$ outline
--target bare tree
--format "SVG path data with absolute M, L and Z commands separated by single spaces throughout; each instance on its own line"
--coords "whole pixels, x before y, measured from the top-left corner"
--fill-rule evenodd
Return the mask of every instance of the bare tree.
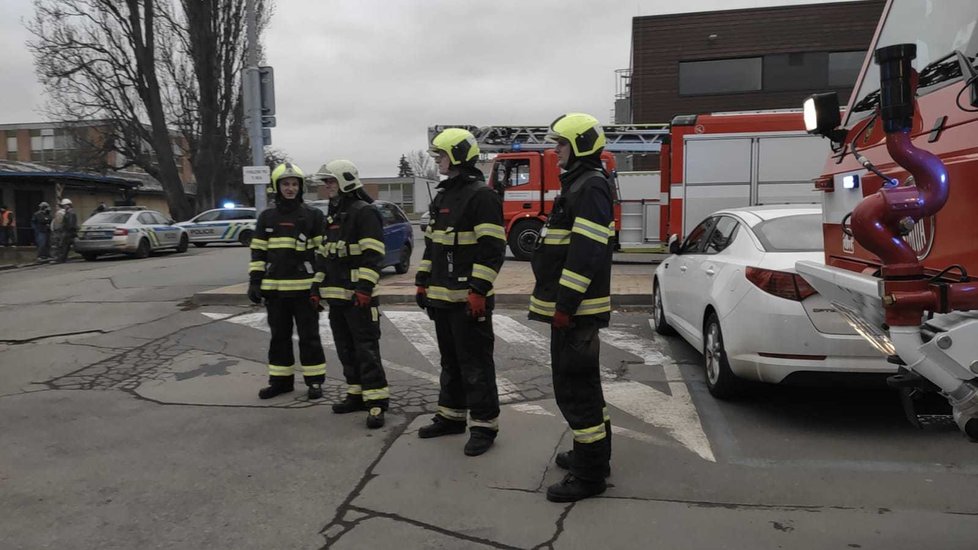
M 34 57 L 36 72 L 51 97 L 47 113 L 56 119 L 80 121 L 102 118 L 111 129 L 104 144 L 125 156 L 125 164 L 138 166 L 162 183 L 171 214 L 175 219 L 186 219 L 192 213 L 180 177 L 171 133 L 167 125 L 166 82 L 162 82 L 156 65 L 160 52 L 172 47 L 174 38 L 159 21 L 161 0 L 34 0 L 35 16 L 27 25 L 35 39 L 27 43 Z
M 434 180 L 438 180 L 438 169 L 433 159 L 428 152 L 420 150 L 414 150 L 407 154 L 407 159 L 413 175 L 419 177 Z

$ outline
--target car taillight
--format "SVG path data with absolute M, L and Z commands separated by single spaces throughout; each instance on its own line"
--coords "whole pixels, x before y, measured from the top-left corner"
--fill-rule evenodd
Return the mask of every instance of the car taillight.
M 768 293 L 782 298 L 799 302 L 817 293 L 803 278 L 794 273 L 771 270 L 754 267 L 747 267 L 745 273 L 746 278 L 757 287 Z
M 114 229 L 113 235 L 116 236 L 125 236 L 129 234 L 129 229 L 119 227 Z

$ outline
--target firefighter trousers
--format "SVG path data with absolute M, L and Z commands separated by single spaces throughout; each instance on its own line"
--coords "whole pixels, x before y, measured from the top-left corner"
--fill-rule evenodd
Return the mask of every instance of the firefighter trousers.
M 466 412 L 470 417 L 469 427 L 498 431 L 499 400 L 498 396 L 493 355 L 494 339 L 491 312 L 487 312 L 483 321 L 477 321 L 470 318 L 463 307 L 459 306 L 446 308 L 428 308 L 429 313 L 434 320 L 441 359 L 440 387 L 438 415 L 449 421 L 466 421 Z
M 271 333 L 271 341 L 268 354 L 269 383 L 291 386 L 294 380 L 293 367 L 295 361 L 292 340 L 293 322 L 299 338 L 299 356 L 306 385 L 321 384 L 325 381 L 325 357 L 319 334 L 319 325 L 318 312 L 310 303 L 307 296 L 273 296 L 266 299 L 267 318 Z
M 573 474 L 581 479 L 597 481 L 602 480 L 610 465 L 611 445 L 611 427 L 602 391 L 600 374 L 598 325 L 596 321 L 583 317 L 575 317 L 573 326 L 565 330 L 551 329 L 551 354 L 553 383 L 557 405 L 574 434 L 574 460 L 570 469 Z
M 367 408 L 379 407 L 383 410 L 387 409 L 390 395 L 387 381 L 381 358 L 379 344 L 380 334 L 379 310 L 377 306 L 365 307 L 358 307 L 351 305 L 329 305 L 329 319 L 337 354 L 342 364 L 344 376 L 348 385 L 347 393 L 352 396 L 361 395 Z

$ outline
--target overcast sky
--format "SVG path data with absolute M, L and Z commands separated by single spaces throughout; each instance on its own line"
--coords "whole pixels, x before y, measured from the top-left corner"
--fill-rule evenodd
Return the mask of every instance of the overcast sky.
M 434 124 L 515 125 L 547 125 L 562 112 L 583 111 L 609 123 L 615 95 L 615 70 L 629 65 L 632 16 L 820 2 L 814 0 L 467 0 L 277 0 L 276 11 L 264 39 L 266 60 L 275 70 L 278 127 L 272 130 L 273 146 L 285 152 L 305 171 L 312 172 L 329 159 L 346 158 L 355 162 L 364 176 L 396 176 L 400 154 L 427 148 L 427 127 Z M 43 103 L 43 91 L 37 83 L 31 57 L 24 44 L 29 36 L 22 23 L 32 16 L 31 0 L 0 0 L 0 73 L 4 78 L 0 124 L 43 121 L 38 109 Z

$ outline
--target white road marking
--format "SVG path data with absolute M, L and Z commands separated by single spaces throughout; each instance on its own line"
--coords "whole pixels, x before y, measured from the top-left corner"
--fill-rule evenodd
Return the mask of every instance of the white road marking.
M 516 347 L 521 357 L 531 360 L 543 368 L 550 370 L 550 343 L 549 338 L 542 335 L 536 331 L 510 317 L 498 314 L 493 316 L 493 327 L 495 336 L 505 341 L 509 347 Z
M 530 403 L 513 404 L 512 407 L 514 410 L 528 414 L 531 414 L 545 416 L 556 416 L 555 414 L 549 411 L 542 406 Z
M 201 314 L 211 319 L 216 320 L 221 320 L 226 319 L 234 315 L 233 313 L 227 314 L 223 313 L 201 312 Z
M 385 359 L 382 360 L 385 369 L 388 370 L 398 371 L 430 382 L 436 384 L 440 384 L 440 380 L 439 376 L 417 369 L 395 363 Z

